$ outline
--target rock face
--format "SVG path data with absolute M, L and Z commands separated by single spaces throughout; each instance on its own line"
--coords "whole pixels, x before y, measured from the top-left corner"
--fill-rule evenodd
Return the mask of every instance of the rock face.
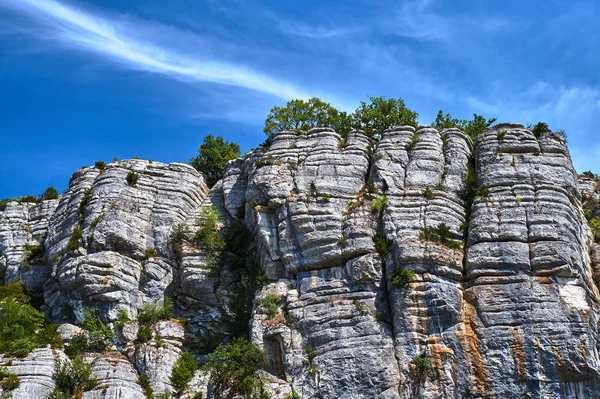
M 251 233 L 250 246 L 269 283 L 256 292 L 250 326 L 250 339 L 265 351 L 268 363 L 262 377 L 272 398 L 283 398 L 295 391 L 303 398 L 600 398 L 599 314 L 600 251 L 584 215 L 583 201 L 599 201 L 600 186 L 595 179 L 576 175 L 564 139 L 550 132 L 537 137 L 521 125 L 499 124 L 482 133 L 475 142 L 460 130 L 405 126 L 386 131 L 377 143 L 356 131 L 343 139 L 330 129 L 278 133 L 271 144 L 230 163 L 223 179 L 209 190 L 202 176 L 187 165 L 132 160 L 76 171 L 63 198 L 36 205 L 11 203 L 0 215 L 0 283 L 24 280 L 27 287 L 43 293 L 46 313 L 55 321 L 81 322 L 84 308 L 97 308 L 100 319 L 112 326 L 124 312 L 133 320 L 144 305 L 173 296 L 176 316 L 185 319 L 185 327 L 177 320 L 154 322 L 150 341 L 137 343 L 138 322 L 126 322 L 120 329 L 112 352 L 96 355 L 91 366 L 101 384 L 83 397 L 116 398 L 144 398 L 138 377 L 145 373 L 155 393 L 174 392 L 169 375 L 183 348 L 191 348 L 194 333 L 207 334 L 229 311 L 229 297 L 236 273 L 230 265 L 214 266 L 207 250 L 192 239 L 205 207 L 217 209 L 224 229 L 240 217 Z M 22 379 L 14 397 L 46 397 L 53 388 L 53 352 L 40 349 L 10 366 Z M 206 374 L 198 372 L 184 395 L 214 394 Z M 71 340 L 78 327 L 65 324 L 58 329 L 66 340 Z M 44 253 L 29 258 L 26 252 L 31 245 L 41 245 Z

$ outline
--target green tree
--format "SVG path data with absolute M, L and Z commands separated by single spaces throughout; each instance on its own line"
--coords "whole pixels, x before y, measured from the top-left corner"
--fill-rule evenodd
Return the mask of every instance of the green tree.
M 318 127 L 324 127 L 333 128 L 338 133 L 343 136 L 347 135 L 351 129 L 351 117 L 345 112 L 341 112 L 329 104 L 317 98 L 312 98 L 307 101 L 296 99 L 289 101 L 285 107 L 276 106 L 272 108 L 265 122 L 264 132 L 271 138 L 279 131 L 292 130 L 307 130 Z
M 195 358 L 190 352 L 182 351 L 181 355 L 178 359 L 173 367 L 170 379 L 173 386 L 176 390 L 179 395 L 184 391 L 188 384 L 192 379 L 196 371 L 199 367 L 198 363 Z
M 450 128 L 457 128 L 461 130 L 471 137 L 475 141 L 477 137 L 480 134 L 493 124 L 498 119 L 492 118 L 487 119 L 480 115 L 474 114 L 472 120 L 468 120 L 453 118 L 449 113 L 445 113 L 440 109 L 435 120 L 431 126 L 438 130 Z
M 42 193 L 41 198 L 43 200 L 47 200 L 58 199 L 59 197 L 58 192 L 53 186 L 49 187 Z
M 228 399 L 240 397 L 250 399 L 258 399 L 264 397 L 264 391 L 263 384 L 257 372 L 265 366 L 265 356 L 263 352 L 252 343 L 245 338 L 236 338 L 227 346 L 220 346 L 212 353 L 208 355 L 208 361 L 202 368 L 210 372 L 210 378 L 213 384 L 216 399 Z
M 21 282 L 16 282 L 3 287 L 0 291 L 0 353 L 23 357 L 40 345 L 39 331 L 44 326 L 44 315 L 29 304 L 30 298 L 26 294 Z
M 377 97 L 369 96 L 370 103 L 362 102 L 352 115 L 352 128 L 363 130 L 369 137 L 378 138 L 384 130 L 397 126 L 408 125 L 416 127 L 418 119 L 418 113 L 408 108 L 405 103 L 401 98 L 395 99 L 394 98 L 386 99 L 383 97 Z
M 211 133 L 204 138 L 203 144 L 199 147 L 199 155 L 190 160 L 190 164 L 197 170 L 206 176 L 208 185 L 212 186 L 223 177 L 227 162 L 240 156 L 240 147 L 237 143 L 225 141 L 221 136 L 214 137 Z

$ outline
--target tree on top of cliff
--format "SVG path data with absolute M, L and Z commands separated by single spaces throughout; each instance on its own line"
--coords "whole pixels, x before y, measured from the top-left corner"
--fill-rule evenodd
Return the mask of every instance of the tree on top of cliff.
M 338 110 L 329 104 L 317 98 L 313 98 L 307 101 L 295 99 L 288 102 L 285 107 L 276 106 L 272 108 L 265 122 L 264 132 L 271 138 L 278 132 L 288 130 L 307 130 L 317 127 L 325 127 L 332 128 L 344 138 L 352 129 L 363 130 L 367 136 L 377 139 L 384 130 L 396 126 L 406 125 L 417 126 L 418 113 L 408 108 L 401 98 L 397 98 L 369 97 L 370 102 L 361 102 L 360 106 L 351 115 Z
M 211 187 L 219 180 L 223 177 L 227 162 L 240 156 L 240 147 L 237 143 L 225 141 L 221 136 L 214 137 L 211 133 L 204 138 L 203 144 L 199 147 L 199 155 L 190 160 L 190 164 L 197 170 L 205 175 L 208 186 Z
M 395 99 L 394 98 L 386 99 L 383 97 L 377 97 L 369 96 L 370 103 L 362 102 L 352 115 L 352 128 L 362 130 L 370 137 L 377 138 L 384 130 L 397 126 L 408 125 L 416 127 L 418 122 L 418 113 L 408 108 L 405 103 L 401 98 Z
M 351 117 L 346 113 L 338 110 L 329 104 L 317 98 L 312 98 L 307 101 L 296 99 L 289 101 L 285 107 L 274 106 L 265 120 L 264 132 L 270 137 L 281 131 L 290 130 L 307 130 L 317 127 L 328 127 L 334 129 L 344 137 L 350 130 Z
M 431 125 L 434 129 L 440 130 L 448 128 L 458 128 L 470 136 L 474 140 L 484 131 L 494 123 L 498 119 L 492 118 L 487 119 L 480 115 L 474 114 L 472 120 L 466 120 L 454 118 L 448 113 L 445 113 L 440 109 L 435 120 Z

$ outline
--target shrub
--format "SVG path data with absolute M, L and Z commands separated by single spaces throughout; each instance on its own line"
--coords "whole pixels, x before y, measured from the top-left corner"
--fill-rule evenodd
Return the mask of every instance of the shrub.
M 81 214 L 82 212 L 85 207 L 91 200 L 93 198 L 94 192 L 92 189 L 86 189 L 80 201 L 80 210 Z
M 41 198 L 43 200 L 47 200 L 58 199 L 59 197 L 58 192 L 53 186 L 49 187 L 42 193 Z
M 196 222 L 200 227 L 196 232 L 195 237 L 199 244 L 206 250 L 212 252 L 219 251 L 223 249 L 225 245 L 225 241 L 221 238 L 220 227 L 223 223 L 220 217 L 219 210 L 212 206 L 202 208 L 200 217 Z
M 84 320 L 80 323 L 80 327 L 88 331 L 90 334 L 95 336 L 100 339 L 111 339 L 115 336 L 108 326 L 101 321 L 99 319 L 97 315 L 99 309 L 84 309 Z
M 205 136 L 203 142 L 198 151 L 198 156 L 190 160 L 190 164 L 198 171 L 202 173 L 206 177 L 206 181 L 209 187 L 211 187 L 224 176 L 227 163 L 232 160 L 240 157 L 240 147 L 237 143 L 225 141 L 221 136 L 214 137 L 212 134 Z
M 600 179 L 600 177 L 596 174 L 590 171 L 586 171 L 582 173 L 583 176 L 594 179 Z
M 401 270 L 397 269 L 393 271 L 390 277 L 390 282 L 393 288 L 401 288 L 408 284 L 416 275 L 414 271 L 405 268 Z
M 44 315 L 29 304 L 30 299 L 26 294 L 21 282 L 16 282 L 3 287 L 0 291 L 0 353 L 22 357 L 26 356 L 34 349 L 40 345 L 41 334 L 38 334 L 44 323 Z
M 146 324 L 150 325 L 155 323 L 161 320 L 168 320 L 172 318 L 173 300 L 169 297 L 165 297 L 163 303 L 159 303 L 158 300 L 152 303 L 145 304 L 142 308 L 138 313 L 138 321 L 142 324 Z
M 266 294 L 260 301 L 260 306 L 263 312 L 267 315 L 269 319 L 273 319 L 279 312 L 279 307 L 277 306 L 278 298 L 275 294 Z
M 369 313 L 364 304 L 358 300 L 354 300 L 353 303 L 358 312 L 362 315 L 368 315 L 368 313 Z
M 30 262 L 32 261 L 36 258 L 42 256 L 44 252 L 44 248 L 40 245 L 29 244 L 25 244 L 24 247 L 23 260 L 26 262 Z
M 187 351 L 183 351 L 173 367 L 170 379 L 171 383 L 176 390 L 178 394 L 181 394 L 185 389 L 193 377 L 194 373 L 199 367 L 198 363 L 193 355 Z
M 143 255 L 145 259 L 147 259 L 152 258 L 157 256 L 157 252 L 155 248 L 146 248 L 144 251 Z
M 105 169 L 106 165 L 104 161 L 100 160 L 96 161 L 94 166 L 101 171 Z
M 92 228 L 95 228 L 101 221 L 103 219 L 103 215 L 101 214 L 94 218 L 90 224 L 91 229 Z
M 291 392 L 291 393 L 285 396 L 284 399 L 302 399 L 302 398 L 293 388 Z
M 347 240 L 346 237 L 342 236 L 338 238 L 338 244 L 343 245 L 341 246 L 345 246 L 347 244 Z
M 139 179 L 139 174 L 133 171 L 129 171 L 129 172 L 126 177 L 127 186 L 134 187 L 136 186 Z
M 141 387 L 146 398 L 149 399 L 153 399 L 154 397 L 152 388 L 151 388 L 149 379 L 147 375 L 148 374 L 142 373 L 138 378 L 137 382 Z
M 208 361 L 202 368 L 210 373 L 210 379 L 214 387 L 215 399 L 225 399 L 233 397 L 255 398 L 259 399 L 264 392 L 263 384 L 258 373 L 260 369 L 264 368 L 266 361 L 264 353 L 245 338 L 234 338 L 228 346 L 220 346 L 212 353 L 208 357 Z
M 497 132 L 497 139 L 501 141 L 504 140 L 506 132 L 506 130 L 502 130 Z
M 115 323 L 116 326 L 119 327 L 123 327 L 125 323 L 126 323 L 130 320 L 128 311 L 126 310 L 128 309 L 120 309 L 118 312 L 118 319 Z
M 551 132 L 551 129 L 550 129 L 548 124 L 544 122 L 538 122 L 533 128 L 531 131 L 536 137 L 536 138 L 540 138 L 544 133 Z
M 19 203 L 39 203 L 40 201 L 36 196 L 32 195 L 27 195 L 29 196 L 24 196 L 20 197 L 17 201 Z
M 181 245 L 186 238 L 189 233 L 189 227 L 184 224 L 176 224 L 171 231 L 169 239 L 171 243 L 172 246 L 176 246 Z
M 485 186 L 481 186 L 478 190 L 478 195 L 482 198 L 486 199 L 489 198 L 489 189 Z
M 460 242 L 450 239 L 450 227 L 443 223 L 441 223 L 436 227 L 428 227 L 421 230 L 419 238 L 424 241 L 428 241 L 433 242 L 440 243 L 450 248 L 456 249 L 460 249 Z
M 379 196 L 378 196 L 371 202 L 370 207 L 370 211 L 375 213 L 380 214 L 382 213 L 384 208 L 386 207 L 388 203 L 387 199 L 385 195 L 381 195 Z
M 493 124 L 498 119 L 492 118 L 487 119 L 480 115 L 474 114 L 472 120 L 463 120 L 454 118 L 448 113 L 444 114 L 444 112 L 440 109 L 435 120 L 431 126 L 438 130 L 449 128 L 457 128 L 461 130 L 471 137 L 471 139 L 475 141 L 478 135 L 480 134 Z
M 428 187 L 424 190 L 424 197 L 428 200 L 432 200 L 435 196 L 432 190 Z
M 374 243 L 375 251 L 381 255 L 384 259 L 388 254 L 389 250 L 388 242 L 385 237 L 378 235 L 376 235 L 373 239 Z
M 406 150 L 409 152 L 415 151 L 416 145 L 419 141 L 419 136 L 416 134 L 412 134 L 410 137 L 410 141 L 406 146 Z
M 76 397 L 81 397 L 83 392 L 92 390 L 97 386 L 98 382 L 96 378 L 92 375 L 91 365 L 79 356 L 71 361 L 65 360 L 64 362 L 59 359 L 56 360 L 56 365 L 53 377 L 56 382 L 56 387 L 49 398 Z
M 0 380 L 0 387 L 1 387 L 3 391 L 9 391 L 14 390 L 19 387 L 20 383 L 20 380 L 17 374 L 13 373 L 8 373 L 8 375 L 1 379 Z
M 413 374 L 416 384 L 420 385 L 426 381 L 428 375 L 433 371 L 433 367 L 431 359 L 424 355 L 418 355 L 413 358 L 412 362 L 413 368 Z
M 369 178 L 365 186 L 365 191 L 368 193 L 372 194 L 376 194 L 378 191 L 373 178 Z
M 139 327 L 136 338 L 136 343 L 141 344 L 142 344 L 151 340 L 153 331 L 150 325 L 143 324 L 139 326 Z

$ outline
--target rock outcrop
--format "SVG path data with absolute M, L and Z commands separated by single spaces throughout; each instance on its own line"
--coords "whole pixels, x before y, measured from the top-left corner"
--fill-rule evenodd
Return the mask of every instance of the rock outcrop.
M 11 203 L 0 215 L 0 283 L 24 280 L 27 288 L 43 294 L 46 314 L 54 321 L 82 322 L 85 308 L 97 308 L 100 319 L 118 331 L 112 351 L 94 356 L 91 369 L 100 382 L 85 398 L 144 398 L 138 377 L 145 374 L 154 393 L 175 391 L 169 373 L 185 347 L 204 359 L 193 344 L 197 337 L 220 331 L 215 323 L 230 314 L 230 291 L 237 281 L 235 266 L 226 259 L 216 265 L 209 251 L 194 239 L 205 207 L 218 211 L 224 232 L 238 219 L 251 231 L 248 246 L 269 283 L 255 293 L 249 338 L 266 353 L 265 385 L 272 398 L 283 398 L 295 391 L 303 398 L 600 398 L 599 314 L 600 249 L 587 222 L 583 204 L 600 200 L 597 180 L 575 174 L 564 138 L 551 132 L 536 136 L 521 125 L 499 124 L 483 132 L 475 142 L 460 130 L 403 126 L 384 132 L 377 143 L 356 131 L 344 139 L 331 129 L 277 133 L 271 144 L 230 163 L 222 180 L 209 190 L 202 175 L 187 165 L 131 160 L 76 171 L 63 197 L 36 205 Z M 12 397 L 46 397 L 53 388 L 54 359 L 63 353 L 40 348 L 24 359 L 13 359 L 9 370 L 18 374 L 22 382 Z M 133 321 L 144 304 L 164 301 L 165 297 L 174 297 L 174 315 L 182 319 L 154 322 L 149 342 L 137 342 L 138 322 L 119 320 L 124 313 Z M 198 392 L 213 396 L 207 374 L 198 370 L 184 396 Z M 77 327 L 65 324 L 58 329 L 66 342 L 77 334 Z M 27 255 L 32 246 L 40 246 L 42 252 Z

